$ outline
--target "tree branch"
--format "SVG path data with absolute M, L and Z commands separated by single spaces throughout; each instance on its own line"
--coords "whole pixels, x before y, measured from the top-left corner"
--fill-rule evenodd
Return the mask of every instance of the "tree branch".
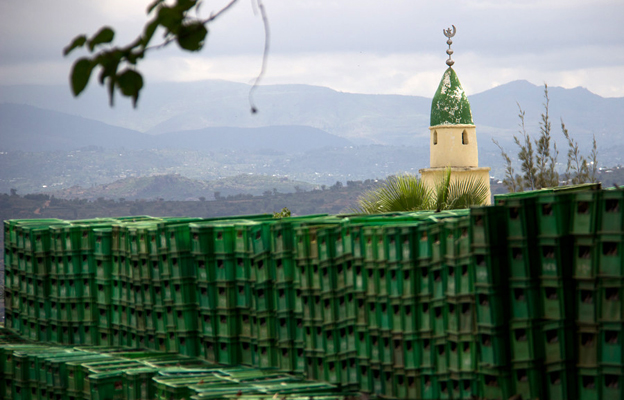
M 261 0 L 257 0 L 257 5 L 260 11 L 263 22 L 265 33 L 265 38 L 262 62 L 261 69 L 253 84 L 253 85 L 249 92 L 249 100 L 251 108 L 251 113 L 253 114 L 257 113 L 257 109 L 254 103 L 253 98 L 253 93 L 256 89 L 259 83 L 263 77 L 265 73 L 268 56 L 270 40 L 270 32 L 269 27 L 268 20 L 264 6 Z

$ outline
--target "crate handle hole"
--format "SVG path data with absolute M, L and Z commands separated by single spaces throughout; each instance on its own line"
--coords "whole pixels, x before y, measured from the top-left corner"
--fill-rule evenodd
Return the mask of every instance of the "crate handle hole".
M 603 253 L 604 255 L 609 256 L 617 256 L 618 254 L 618 247 L 616 242 L 604 242 L 602 247 Z
M 579 258 L 584 259 L 589 259 L 591 256 L 591 247 L 587 246 L 579 246 Z
M 615 199 L 609 199 L 606 201 L 605 208 L 606 212 L 612 213 L 619 212 L 619 200 Z

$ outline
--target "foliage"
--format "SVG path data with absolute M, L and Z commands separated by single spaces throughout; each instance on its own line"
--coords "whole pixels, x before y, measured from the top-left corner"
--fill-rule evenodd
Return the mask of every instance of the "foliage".
M 544 113 L 541 114 L 540 129 L 540 135 L 535 143 L 536 145 L 535 159 L 537 171 L 537 175 L 536 184 L 537 188 L 550 187 L 557 186 L 559 182 L 559 176 L 555 169 L 557 160 L 558 153 L 556 143 L 553 143 L 553 148 L 551 151 L 551 125 L 549 117 L 549 101 L 547 84 L 544 84 L 544 95 L 545 99 L 544 108 Z
M 292 216 L 291 215 L 291 211 L 286 207 L 285 207 L 279 212 L 274 212 L 273 214 L 273 218 L 276 219 L 280 219 L 288 217 Z
M 351 210 L 358 213 L 371 214 L 402 211 L 434 210 L 439 211 L 443 210 L 465 208 L 475 205 L 481 205 L 486 203 L 488 199 L 488 188 L 486 184 L 477 178 L 473 177 L 462 179 L 451 180 L 451 169 L 449 168 L 433 189 L 428 189 L 419 178 L 413 175 L 390 176 L 381 187 L 365 193 L 358 199 L 358 207 Z
M 437 211 L 455 209 L 469 208 L 470 206 L 483 205 L 488 201 L 488 185 L 481 180 L 474 176 L 451 181 L 451 169 L 447 169 L 443 179 L 436 185 L 435 192 L 436 203 L 431 208 Z
M 499 143 L 493 139 L 494 143 L 500 150 L 506 166 L 503 184 L 510 192 L 518 192 L 526 190 L 535 190 L 560 185 L 560 177 L 556 168 L 558 153 L 556 143 L 552 141 L 549 108 L 548 86 L 544 84 L 544 111 L 541 116 L 539 137 L 532 140 L 525 128 L 525 113 L 519 104 L 520 132 L 521 137 L 514 135 L 514 141 L 519 149 L 517 157 L 521 164 L 520 169 L 522 174 L 516 174 L 512 160 Z M 578 143 L 571 138 L 562 119 L 561 124 L 562 131 L 568 142 L 569 149 L 567 155 L 566 183 L 576 184 L 596 181 L 597 163 L 597 149 L 595 136 L 593 142 L 593 149 L 588 159 L 581 155 L 578 147 Z
M 568 184 L 579 184 L 588 182 L 595 183 L 597 182 L 597 147 L 595 135 L 593 137 L 592 146 L 592 150 L 588 158 L 580 154 L 578 143 L 570 135 L 562 119 L 561 122 L 561 129 L 568 143 L 566 175 Z
M 162 48 L 175 41 L 182 50 L 194 52 L 200 51 L 203 47 L 208 33 L 208 25 L 233 6 L 239 0 L 232 0 L 223 8 L 206 19 L 198 18 L 201 0 L 176 0 L 170 3 L 163 0 L 155 0 L 147 7 L 147 15 L 152 17 L 144 27 L 142 33 L 132 42 L 126 46 L 116 47 L 109 46 L 114 40 L 115 32 L 111 27 L 105 26 L 89 38 L 84 34 L 76 36 L 69 45 L 64 48 L 63 53 L 66 56 L 77 48 L 86 48 L 91 55 L 90 57 L 82 57 L 74 62 L 70 77 L 70 83 L 73 95 L 78 96 L 86 87 L 94 70 L 99 66 L 100 72 L 98 79 L 101 85 L 107 85 L 111 107 L 114 102 L 114 94 L 116 89 L 123 95 L 131 98 L 135 107 L 144 83 L 142 75 L 136 68 L 139 61 L 144 58 L 148 50 Z M 268 48 L 268 36 L 267 21 L 262 0 L 254 0 L 261 13 L 265 27 L 265 55 L 261 72 L 256 80 L 256 85 L 263 74 Z M 164 30 L 164 42 L 158 45 L 149 46 L 158 28 Z M 252 104 L 252 113 L 256 109 Z
M 427 209 L 430 202 L 430 193 L 419 178 L 412 175 L 390 176 L 383 185 L 378 188 L 365 193 L 358 200 L 359 206 L 352 211 L 359 213 L 370 214 L 399 211 L 414 211 Z

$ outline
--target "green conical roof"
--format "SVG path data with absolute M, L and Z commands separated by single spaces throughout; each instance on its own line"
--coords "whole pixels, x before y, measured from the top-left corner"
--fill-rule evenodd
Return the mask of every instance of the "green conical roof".
M 467 124 L 474 125 L 469 102 L 465 93 L 454 70 L 450 66 L 445 72 L 433 99 L 431 109 L 430 126 Z

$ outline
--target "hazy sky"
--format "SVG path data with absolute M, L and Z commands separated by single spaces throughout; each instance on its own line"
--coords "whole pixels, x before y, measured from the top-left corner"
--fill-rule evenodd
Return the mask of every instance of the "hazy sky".
M 604 97 L 624 96 L 624 39 L 621 30 L 624 23 L 624 0 L 324 0 L 264 0 L 270 23 L 271 51 L 264 83 L 295 83 L 327 86 L 340 91 L 353 92 L 432 96 L 446 67 L 446 45 L 442 30 L 454 23 L 458 33 L 453 39 L 455 68 L 467 93 L 473 94 L 513 80 L 526 79 L 533 83 L 571 88 L 581 86 Z M 146 19 L 145 10 L 151 0 L 0 0 L 0 84 L 30 83 L 65 84 L 73 61 L 81 52 L 62 58 L 62 49 L 79 33 L 93 34 L 101 25 L 111 25 L 117 32 L 115 43 L 126 44 L 140 33 Z M 254 14 L 253 0 L 240 0 L 234 8 L 211 26 L 206 46 L 200 54 L 183 53 L 175 44 L 165 51 L 153 51 L 139 67 L 147 82 L 221 79 L 250 83 L 260 69 L 264 33 L 260 17 Z M 200 12 L 206 15 L 226 4 L 227 0 L 205 0 Z

